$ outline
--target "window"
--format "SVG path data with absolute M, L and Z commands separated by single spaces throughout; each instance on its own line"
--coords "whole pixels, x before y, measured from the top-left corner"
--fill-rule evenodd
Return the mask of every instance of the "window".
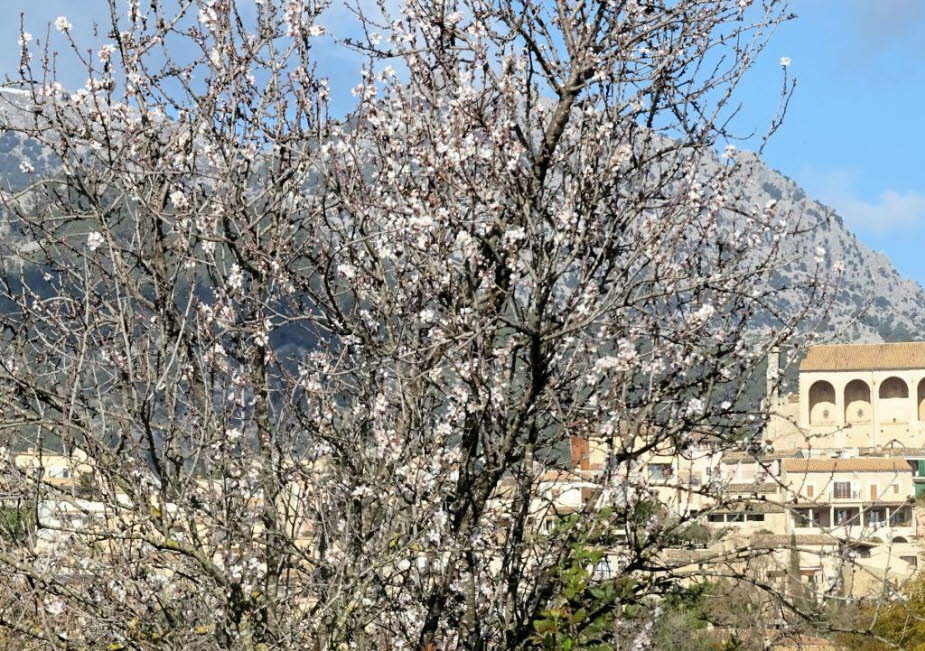
M 913 556 L 900 556 L 900 559 L 904 561 L 913 567 L 917 567 L 917 556 L 911 555 Z
M 909 517 L 908 509 L 903 508 L 895 511 L 891 514 L 890 520 L 893 525 L 898 525 L 903 526 L 908 523 Z
M 858 557 L 863 558 L 870 558 L 871 554 L 870 548 L 866 546 L 859 546 L 854 548 L 854 552 Z
M 807 484 L 806 487 L 806 495 L 809 499 L 814 497 L 814 485 L 812 484 Z
M 763 522 L 765 519 L 765 514 L 749 513 L 747 516 L 747 520 L 751 522 Z
M 895 495 L 899 494 L 900 490 L 899 484 L 895 483 L 892 486 L 893 491 L 892 491 L 894 495 Z
M 811 527 L 816 526 L 813 509 L 798 509 L 794 511 L 797 527 Z
M 879 525 L 885 521 L 885 513 L 879 509 L 871 510 L 866 512 L 867 522 L 872 525 Z
M 745 513 L 731 513 L 728 517 L 727 521 L 732 522 L 743 522 L 745 519 Z
M 648 464 L 648 470 L 649 478 L 658 481 L 663 481 L 669 478 L 672 474 L 672 468 L 670 464 L 655 463 L 657 464 Z
M 724 522 L 725 518 L 723 514 L 710 514 L 708 517 L 709 522 L 720 523 Z
M 837 499 L 847 499 L 852 497 L 851 483 L 847 481 L 833 482 L 833 497 Z
M 855 509 L 835 509 L 835 524 L 838 525 L 847 524 L 856 514 Z

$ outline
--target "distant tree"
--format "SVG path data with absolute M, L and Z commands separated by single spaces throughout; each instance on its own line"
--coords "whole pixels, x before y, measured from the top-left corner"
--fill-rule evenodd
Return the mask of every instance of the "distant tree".
M 2 505 L 0 508 L 0 538 L 10 543 L 17 543 L 25 541 L 34 530 L 35 524 L 35 514 L 30 505 L 23 506 L 9 505 Z
M 881 651 L 898 648 L 913 651 L 925 651 L 925 577 L 919 575 L 905 590 L 901 599 L 894 599 L 887 602 L 872 600 L 852 611 L 854 621 L 849 624 L 843 621 L 839 623 L 849 630 L 856 630 L 862 633 L 844 634 L 836 638 L 846 646 L 864 651 Z

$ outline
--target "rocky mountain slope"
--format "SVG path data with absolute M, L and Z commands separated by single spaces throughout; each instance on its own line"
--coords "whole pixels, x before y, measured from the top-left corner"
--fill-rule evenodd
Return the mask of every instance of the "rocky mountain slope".
M 871 342 L 925 339 L 925 291 L 918 283 L 902 277 L 884 254 L 872 251 L 847 229 L 841 218 L 829 207 L 811 198 L 793 181 L 782 174 L 769 168 L 753 154 L 741 152 L 737 159 L 742 171 L 742 203 L 747 206 L 764 206 L 770 201 L 777 201 L 776 213 L 789 220 L 796 219 L 815 228 L 810 248 L 805 241 L 786 243 L 785 253 L 804 258 L 780 272 L 774 282 L 784 285 L 798 284 L 800 276 L 810 273 L 813 263 L 803 252 L 819 246 L 826 248 L 828 261 L 844 261 L 845 272 L 824 330 L 840 341 Z M 2 124 L 25 119 L 22 109 L 30 104 L 30 93 L 16 88 L 0 88 L 0 189 L 20 187 L 30 178 L 54 167 L 54 161 L 38 143 L 22 140 L 11 132 L 2 130 Z M 720 165 L 722 160 L 717 156 L 708 165 Z M 26 172 L 29 165 L 35 172 Z
M 769 168 L 753 154 L 741 154 L 739 163 L 745 168 L 747 178 L 742 187 L 744 197 L 750 205 L 764 206 L 770 201 L 777 201 L 776 212 L 789 220 L 801 220 L 804 224 L 815 227 L 812 244 L 826 249 L 828 262 L 842 261 L 845 269 L 834 298 L 834 303 L 823 333 L 843 342 L 870 343 L 925 339 L 925 289 L 915 281 L 902 277 L 885 254 L 873 251 L 864 244 L 847 228 L 842 219 L 832 208 L 809 197 L 797 183 L 779 172 Z M 778 282 L 791 284 L 800 276 L 810 272 L 811 261 L 797 262 L 781 272 Z M 791 242 L 784 246 L 788 254 L 796 252 L 801 243 Z

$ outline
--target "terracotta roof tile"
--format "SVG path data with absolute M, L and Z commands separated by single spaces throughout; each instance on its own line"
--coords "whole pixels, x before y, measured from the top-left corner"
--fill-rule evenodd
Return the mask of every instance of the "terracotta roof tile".
M 788 472 L 804 473 L 809 472 L 857 472 L 878 471 L 911 472 L 912 470 L 909 464 L 904 459 L 861 457 L 859 458 L 840 458 L 836 459 L 818 458 L 800 459 L 792 458 L 783 460 L 783 469 Z
M 925 342 L 906 342 L 902 343 L 821 345 L 809 348 L 806 357 L 800 364 L 800 371 L 815 371 L 826 370 L 831 371 L 893 369 L 925 369 Z
M 794 540 L 790 535 L 772 534 L 759 534 L 754 536 L 754 546 L 774 548 L 781 547 L 788 547 L 794 542 L 798 545 L 832 545 L 840 543 L 839 539 L 827 534 L 818 534 L 796 535 Z
M 774 493 L 778 492 L 779 485 L 774 482 L 766 482 L 762 483 L 731 483 L 727 485 L 726 490 L 731 493 L 760 493 L 764 494 L 769 493 Z
M 748 502 L 744 501 L 736 504 L 726 504 L 722 507 L 709 512 L 718 514 L 729 513 L 755 513 L 759 514 L 764 513 L 783 513 L 787 511 L 783 506 L 769 502 L 758 501 Z

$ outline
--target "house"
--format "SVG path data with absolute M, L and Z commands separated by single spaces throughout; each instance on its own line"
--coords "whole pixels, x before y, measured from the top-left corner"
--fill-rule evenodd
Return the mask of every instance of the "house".
M 784 481 L 794 499 L 788 531 L 802 534 L 828 532 L 838 537 L 862 540 L 874 537 L 880 542 L 896 541 L 907 542 L 917 535 L 916 521 L 913 515 L 913 471 L 904 459 L 859 457 L 854 458 L 796 458 L 783 460 Z

